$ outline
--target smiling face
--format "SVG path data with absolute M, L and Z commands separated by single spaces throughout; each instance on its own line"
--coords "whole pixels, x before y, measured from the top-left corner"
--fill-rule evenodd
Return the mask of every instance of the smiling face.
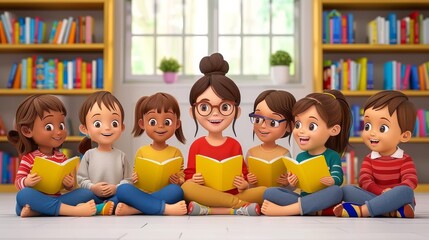
M 146 113 L 143 117 L 144 118 L 139 120 L 139 125 L 154 142 L 154 143 L 163 144 L 171 137 L 172 137 L 175 132 L 180 126 L 180 122 L 174 113 L 170 108 L 167 112 L 161 111 L 163 112 L 158 113 L 156 109 L 153 109 Z
M 275 144 L 275 141 L 285 135 L 287 129 L 287 125 L 286 121 L 281 122 L 277 127 L 272 120 L 277 120 L 279 121 L 284 119 L 285 117 L 278 113 L 272 111 L 268 106 L 265 100 L 262 100 L 256 107 L 255 114 L 268 118 L 264 120 L 258 119 L 264 122 L 261 124 L 256 124 L 258 123 L 253 124 L 253 129 L 258 138 L 263 142 L 269 144 Z
M 27 127 L 23 127 L 21 131 L 27 137 L 33 139 L 38 146 L 39 150 L 43 153 L 47 155 L 53 155 L 53 148 L 58 148 L 64 142 L 67 135 L 67 132 L 65 128 L 65 116 L 62 112 L 54 111 L 47 112 L 45 111 L 42 118 L 36 117 L 32 130 Z
M 409 132 L 402 133 L 398 123 L 397 114 L 396 110 L 390 117 L 387 106 L 383 108 L 378 110 L 374 110 L 374 108 L 369 108 L 365 110 L 364 117 L 364 128 L 362 134 L 363 141 L 366 145 L 369 148 L 373 151 L 379 152 L 383 156 L 389 156 L 393 154 L 396 150 L 399 142 L 403 141 L 412 134 Z
M 85 119 L 86 121 L 86 126 L 81 125 L 80 128 L 81 132 L 90 136 L 91 140 L 99 144 L 98 145 L 99 149 L 106 150 L 110 150 L 112 145 L 120 136 L 124 129 L 124 125 L 122 123 L 122 115 L 116 102 L 114 105 L 114 109 L 110 110 L 103 104 L 99 108 L 98 104 L 94 104 L 93 106 L 86 115 Z
M 196 103 L 204 103 L 194 106 L 195 110 L 195 117 L 199 124 L 211 134 L 220 133 L 224 130 L 232 123 L 234 119 L 235 111 L 239 111 L 239 108 L 235 106 L 233 102 L 223 100 L 219 97 L 216 94 L 210 86 L 197 98 Z M 209 113 L 210 106 L 211 104 L 211 113 Z M 199 113 L 203 113 L 204 115 L 209 114 L 206 116 L 204 116 Z M 226 115 L 221 114 L 221 110 L 224 114 Z
M 322 154 L 326 149 L 325 144 L 330 137 L 338 134 L 340 129 L 340 125 L 335 125 L 329 129 L 323 119 L 321 118 L 316 109 L 315 106 L 312 106 L 305 111 L 295 117 L 295 126 L 293 130 L 293 136 L 295 140 L 299 146 L 301 150 L 308 151 L 311 155 L 315 155 Z

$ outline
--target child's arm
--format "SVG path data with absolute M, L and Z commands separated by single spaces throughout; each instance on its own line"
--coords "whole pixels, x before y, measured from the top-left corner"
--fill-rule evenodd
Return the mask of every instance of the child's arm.
M 89 167 L 89 162 L 88 151 L 82 158 L 80 163 L 79 166 L 77 178 L 78 185 L 82 188 L 90 189 L 91 191 L 91 187 L 95 184 L 90 180 L 89 176 L 88 165 Z
M 132 176 L 133 168 L 132 170 L 131 166 L 125 156 L 125 154 L 122 154 L 121 160 L 123 164 L 123 178 L 117 186 L 119 186 L 121 184 L 128 183 L 132 183 Z
M 185 181 L 191 179 L 193 179 L 193 177 L 196 172 L 196 153 L 197 155 L 196 147 L 192 144 L 189 150 L 187 165 L 187 167 L 184 171 L 185 175 Z
M 359 175 L 359 184 L 363 189 L 378 195 L 382 194 L 382 193 L 384 189 L 376 184 L 375 181 L 372 167 L 370 157 L 366 156 L 363 161 L 361 167 Z
M 15 185 L 18 190 L 20 190 L 26 187 L 32 187 L 38 183 L 41 179 L 41 177 L 36 174 L 30 174 L 34 161 L 30 154 L 25 154 L 27 155 L 23 155 L 20 162 L 15 180 Z
M 405 154 L 404 155 L 404 161 L 401 167 L 401 181 L 400 185 L 404 185 L 408 186 L 412 189 L 416 188 L 418 183 L 418 179 L 416 169 L 413 161 L 411 157 Z

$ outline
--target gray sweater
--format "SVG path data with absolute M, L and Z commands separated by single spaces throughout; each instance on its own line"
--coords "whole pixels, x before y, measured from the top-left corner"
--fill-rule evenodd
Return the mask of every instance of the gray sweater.
M 107 152 L 99 151 L 96 147 L 87 151 L 82 158 L 79 166 L 77 180 L 80 187 L 90 189 L 93 184 L 100 182 L 106 182 L 110 184 L 115 184 L 117 185 L 125 183 L 131 183 L 132 170 L 129 163 L 126 158 L 124 153 L 118 149 L 112 148 L 111 152 Z

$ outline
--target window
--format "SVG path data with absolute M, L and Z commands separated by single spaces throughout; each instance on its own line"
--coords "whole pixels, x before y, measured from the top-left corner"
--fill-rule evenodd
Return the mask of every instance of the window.
M 269 58 L 270 53 L 280 49 L 288 51 L 294 60 L 290 68 L 292 78 L 297 71 L 298 41 L 298 23 L 296 15 L 298 8 L 298 0 L 145 0 L 127 0 L 125 8 L 127 12 L 125 22 L 126 26 L 125 47 L 125 76 L 127 80 L 145 81 L 159 79 L 162 73 L 158 68 L 160 60 L 164 57 L 174 57 L 181 63 L 180 78 L 193 78 L 197 75 L 201 75 L 199 68 L 199 62 L 201 58 L 215 52 L 221 52 L 230 65 L 229 76 L 250 81 L 268 78 L 270 73 Z

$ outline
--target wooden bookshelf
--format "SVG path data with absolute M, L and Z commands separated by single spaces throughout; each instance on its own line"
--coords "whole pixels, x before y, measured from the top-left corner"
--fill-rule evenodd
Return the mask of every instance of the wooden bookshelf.
M 343 58 L 349 58 L 353 59 L 368 56 L 368 60 L 374 61 L 374 84 L 380 86 L 383 79 L 379 79 L 382 74 L 380 67 L 386 59 L 390 60 L 398 58 L 417 62 L 421 60 L 429 61 L 429 44 L 398 44 L 394 45 L 384 44 L 369 44 L 365 42 L 367 33 L 366 27 L 369 21 L 378 16 L 384 16 L 390 12 L 397 12 L 399 19 L 416 10 L 423 14 L 425 18 L 429 17 L 429 1 L 425 0 L 313 0 L 313 86 L 315 92 L 323 92 L 323 62 L 328 59 Z M 349 44 L 327 44 L 323 43 L 322 27 L 323 23 L 322 19 L 324 10 L 332 10 L 335 9 L 344 14 L 349 13 L 354 14 L 355 20 L 355 43 Z M 427 169 L 429 165 L 425 160 L 424 151 L 429 141 L 429 137 L 415 137 L 410 140 L 406 146 L 406 152 L 412 156 L 418 172 L 420 184 L 416 191 L 425 192 L 429 192 L 429 175 L 423 169 Z M 415 104 L 417 108 L 424 108 L 428 110 L 429 90 L 402 90 L 402 92 L 409 96 Z M 377 90 L 357 91 L 341 90 L 351 104 L 356 103 L 362 104 L 365 99 L 382 90 Z M 354 149 L 361 154 L 368 150 L 360 137 L 352 137 L 349 139 Z M 375 71 L 377 71 L 379 78 L 376 78 Z M 361 160 L 364 156 L 358 156 Z
M 12 193 L 17 192 L 17 190 L 14 184 L 0 184 L 0 193 Z
M 0 102 L 2 102 L 2 106 L 0 106 L 0 114 L 8 127 L 12 126 L 13 118 L 14 113 L 22 99 L 31 94 L 42 94 L 65 95 L 64 100 L 69 102 L 74 106 L 79 106 L 83 100 L 85 96 L 100 90 L 113 92 L 113 85 L 114 67 L 113 63 L 114 57 L 114 0 L 2 0 L 0 3 L 0 15 L 7 11 L 14 14 L 16 18 L 30 16 L 30 17 L 39 16 L 46 22 L 46 34 L 45 39 L 49 38 L 53 21 L 62 19 L 70 16 L 74 17 L 86 15 L 91 15 L 94 19 L 94 30 L 95 40 L 89 44 L 78 43 L 68 44 L 51 44 L 47 43 L 29 44 L 0 44 Z M 22 58 L 35 55 L 39 55 L 45 58 L 57 58 L 61 60 L 67 60 L 79 57 L 86 61 L 99 58 L 103 59 L 103 89 L 5 89 L 9 76 L 10 69 L 13 63 Z M 83 136 L 68 136 L 65 142 L 70 147 L 76 145 L 82 140 Z M 5 136 L 0 136 L 0 151 L 10 149 Z M 0 192 L 10 191 L 8 189 L 14 189 L 14 185 L 0 185 Z M 70 112 L 69 116 L 74 117 L 75 113 Z

